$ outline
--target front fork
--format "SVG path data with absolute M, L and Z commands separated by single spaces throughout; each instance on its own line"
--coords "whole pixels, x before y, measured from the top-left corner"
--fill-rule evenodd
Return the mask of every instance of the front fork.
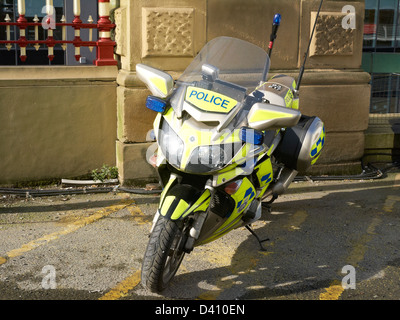
M 161 195 L 159 208 L 153 220 L 151 231 L 152 232 L 157 221 L 161 215 L 166 219 L 177 221 L 182 221 L 189 217 L 190 225 L 188 225 L 187 240 L 184 247 L 185 252 L 191 252 L 196 241 L 200 237 L 203 225 L 206 220 L 209 213 L 211 200 L 214 195 L 216 190 L 212 186 L 210 181 L 207 182 L 204 190 L 200 192 L 189 185 L 180 185 L 181 177 L 171 172 L 169 180 L 164 189 Z M 260 200 L 253 199 L 253 200 L 246 210 L 249 214 L 243 216 L 245 225 L 250 224 L 261 217 L 261 202 L 272 195 L 271 202 L 286 191 L 296 176 L 298 171 L 287 168 L 283 168 L 279 174 L 276 181 L 270 185 Z
M 203 192 L 198 191 L 189 185 L 180 185 L 181 177 L 173 173 L 172 173 L 168 182 L 165 186 L 160 198 L 160 205 L 154 217 L 151 232 L 152 232 L 157 221 L 161 217 L 174 221 L 182 221 L 189 217 L 188 221 L 190 221 L 189 230 L 187 234 L 187 240 L 185 244 L 184 250 L 188 252 L 192 251 L 194 246 L 195 241 L 199 238 L 203 225 L 207 217 L 210 207 L 210 202 L 214 194 L 215 190 L 211 185 L 211 181 L 208 182 Z

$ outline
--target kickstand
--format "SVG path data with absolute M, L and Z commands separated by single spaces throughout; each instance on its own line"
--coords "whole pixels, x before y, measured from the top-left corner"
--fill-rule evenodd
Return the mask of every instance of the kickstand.
M 267 251 L 267 249 L 263 247 L 263 242 L 269 241 L 269 239 L 268 238 L 263 240 L 261 240 L 251 227 L 248 225 L 245 226 L 245 227 L 257 240 L 259 244 L 262 251 Z

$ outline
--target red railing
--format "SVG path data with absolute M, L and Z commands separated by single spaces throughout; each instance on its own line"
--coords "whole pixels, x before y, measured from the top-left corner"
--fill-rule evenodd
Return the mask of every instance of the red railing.
M 80 47 L 97 48 L 96 60 L 93 63 L 98 66 L 117 65 L 117 61 L 114 58 L 114 48 L 116 43 L 111 40 L 111 30 L 115 28 L 115 24 L 112 24 L 109 18 L 110 6 L 110 0 L 98 0 L 99 14 L 99 19 L 95 25 L 90 15 L 87 23 L 83 23 L 80 17 L 81 8 L 80 4 L 80 0 L 73 0 L 75 19 L 70 23 L 66 23 L 64 15 L 59 24 L 55 20 L 55 16 L 53 4 L 53 0 L 46 0 L 46 8 L 47 16 L 40 22 L 36 15 L 32 22 L 28 22 L 25 16 L 25 0 L 18 0 L 18 10 L 19 16 L 16 22 L 12 22 L 7 14 L 5 22 L 0 22 L 0 26 L 6 26 L 7 40 L 0 40 L 0 44 L 4 44 L 9 51 L 14 43 L 20 47 L 20 58 L 23 63 L 27 60 L 26 49 L 28 45 L 32 45 L 37 51 L 41 45 L 46 45 L 48 49 L 48 57 L 51 62 L 54 58 L 54 46 L 60 44 L 64 51 L 67 44 L 73 44 L 75 48 L 75 57 L 78 62 L 80 58 Z M 11 26 L 16 26 L 19 30 L 20 38 L 15 40 L 10 39 L 11 34 L 10 29 Z M 75 31 L 75 36 L 73 40 L 66 40 L 66 27 L 72 27 Z M 35 33 L 35 40 L 26 39 L 26 29 L 33 26 Z M 53 31 L 58 27 L 62 27 L 62 40 L 55 40 L 53 36 Z M 38 31 L 40 27 L 47 30 L 47 40 L 38 40 Z M 81 29 L 89 29 L 89 41 L 83 41 L 81 38 Z M 97 29 L 99 34 L 99 41 L 92 41 L 93 33 L 93 29 Z

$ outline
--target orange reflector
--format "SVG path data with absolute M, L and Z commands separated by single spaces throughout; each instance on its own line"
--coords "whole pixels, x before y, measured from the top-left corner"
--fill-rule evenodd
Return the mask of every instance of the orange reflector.
M 149 162 L 155 169 L 157 165 L 156 166 L 157 162 L 157 154 L 152 154 L 154 155 L 150 157 Z
M 240 180 L 229 183 L 225 188 L 224 187 L 225 192 L 230 195 L 234 194 L 239 188 L 241 184 L 241 182 Z

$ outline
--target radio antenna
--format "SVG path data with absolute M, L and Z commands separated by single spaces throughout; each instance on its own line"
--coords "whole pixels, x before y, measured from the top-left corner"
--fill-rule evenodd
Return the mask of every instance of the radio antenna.
M 270 64 L 270 59 L 275 40 L 277 37 L 277 32 L 281 23 L 281 19 L 282 19 L 281 15 L 278 13 L 279 14 L 275 14 L 273 21 L 272 32 L 270 36 L 270 40 L 268 48 L 268 56 L 264 70 L 261 83 L 265 82 L 266 80 L 267 74 L 269 70 Z
M 323 2 L 323 0 L 321 0 L 317 14 L 314 24 L 311 36 L 309 42 L 306 54 L 305 54 L 303 63 L 300 69 L 300 71 L 298 79 L 297 86 L 295 90 L 298 94 L 300 87 L 303 76 L 305 68 L 305 65 L 307 61 L 307 57 L 308 57 L 311 44 L 314 34 L 318 20 L 322 6 Z

